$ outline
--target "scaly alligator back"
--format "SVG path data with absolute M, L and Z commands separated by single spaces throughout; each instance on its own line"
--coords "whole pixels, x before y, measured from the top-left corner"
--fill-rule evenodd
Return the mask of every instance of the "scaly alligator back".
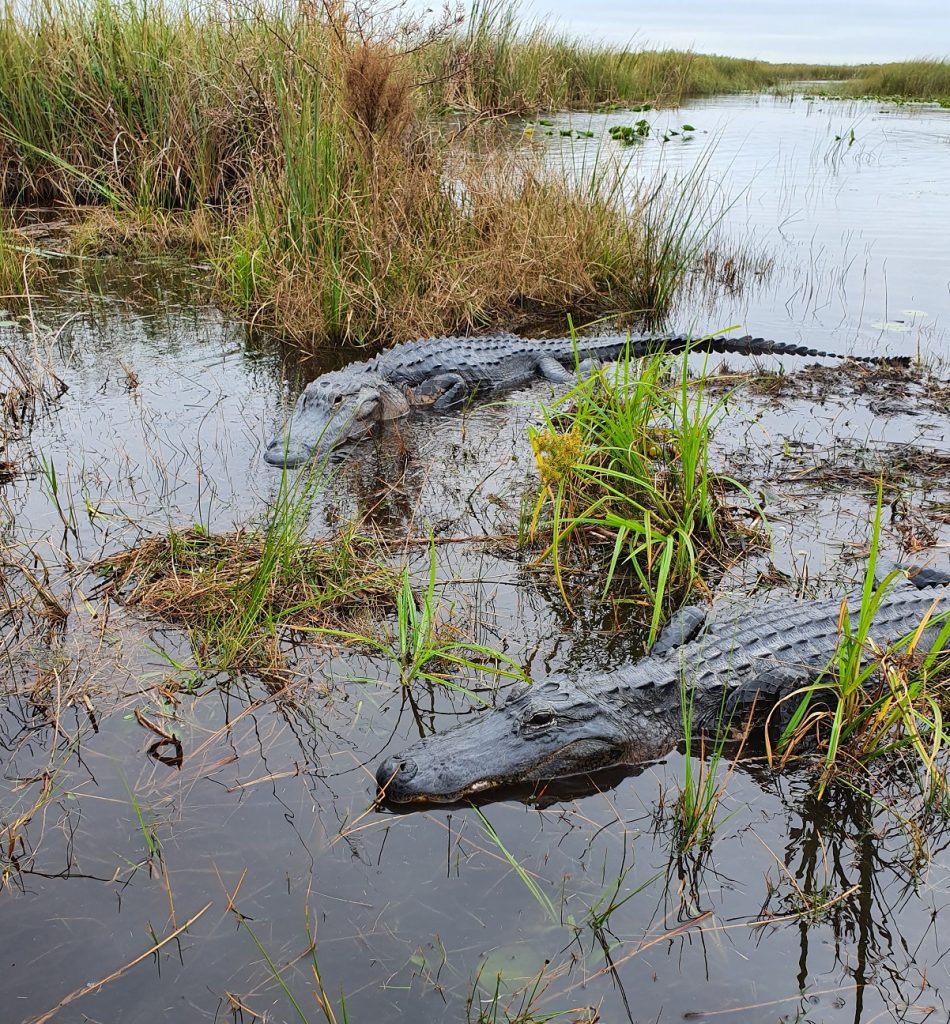
M 831 663 L 839 644 L 839 598 L 805 603 L 784 601 L 714 617 L 698 638 L 662 655 L 647 656 L 625 670 L 580 680 L 553 677 L 515 690 L 504 704 L 474 721 L 425 738 L 378 766 L 377 783 L 388 799 L 398 802 L 425 800 L 450 801 L 500 785 L 533 782 L 617 765 L 640 763 L 664 755 L 682 735 L 681 690 L 689 692 L 696 729 L 720 728 L 722 714 L 738 724 L 753 706 L 760 712 L 820 676 Z M 948 611 L 947 577 L 936 573 L 920 587 L 893 586 L 878 605 L 870 635 L 878 645 L 888 646 L 914 631 L 930 611 Z M 924 651 L 939 627 L 929 626 L 919 644 Z M 850 613 L 856 615 L 856 602 L 850 602 Z
M 430 407 L 440 412 L 456 407 L 479 393 L 493 395 L 526 387 L 541 379 L 568 384 L 575 363 L 587 365 L 614 360 L 626 353 L 638 358 L 660 350 L 734 353 L 748 355 L 782 355 L 846 357 L 806 346 L 781 343 L 761 338 L 720 336 L 692 339 L 685 335 L 648 335 L 534 340 L 507 334 L 479 338 L 461 337 L 426 338 L 400 344 L 369 359 L 325 374 L 310 382 L 299 397 L 286 435 L 275 438 L 265 451 L 265 460 L 277 466 L 297 466 L 344 443 L 366 436 L 376 425 L 403 416 L 412 408 Z M 858 357 L 865 362 L 902 362 L 878 357 Z
M 480 337 L 435 337 L 403 342 L 352 368 L 381 374 L 388 380 L 410 384 L 439 373 L 454 373 L 485 387 L 511 387 L 512 378 L 531 380 L 537 356 L 549 357 L 566 367 L 585 360 L 611 361 L 629 352 L 631 357 L 638 358 L 660 351 L 679 352 L 687 350 L 727 354 L 820 357 L 840 359 L 852 358 L 859 362 L 904 365 L 909 361 L 906 357 L 849 356 L 804 345 L 781 342 L 749 335 L 738 337 L 722 335 L 698 338 L 683 334 L 670 335 L 654 334 L 541 339 L 531 339 L 508 334 Z

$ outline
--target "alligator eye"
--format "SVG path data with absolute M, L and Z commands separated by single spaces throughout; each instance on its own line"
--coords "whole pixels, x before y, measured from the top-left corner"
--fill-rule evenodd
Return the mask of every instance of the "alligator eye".
M 342 404 L 344 400 L 344 395 L 337 395 L 333 401 L 333 406 L 338 406 Z
M 524 724 L 529 727 L 536 728 L 544 727 L 550 725 L 554 722 L 555 718 L 554 712 L 548 709 L 542 709 L 535 712 L 525 720 Z

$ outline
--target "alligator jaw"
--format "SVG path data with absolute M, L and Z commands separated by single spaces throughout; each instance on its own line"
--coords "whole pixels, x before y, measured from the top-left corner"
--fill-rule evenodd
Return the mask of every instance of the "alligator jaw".
M 537 782 L 585 773 L 627 762 L 631 753 L 627 730 L 611 710 L 568 681 L 550 682 L 516 691 L 508 702 L 473 721 L 421 739 L 401 753 L 387 758 L 378 767 L 376 779 L 382 798 L 391 803 L 451 803 L 508 785 Z

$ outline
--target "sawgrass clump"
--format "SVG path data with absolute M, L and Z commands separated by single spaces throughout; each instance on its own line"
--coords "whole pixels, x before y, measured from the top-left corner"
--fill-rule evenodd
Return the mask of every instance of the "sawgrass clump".
M 555 406 L 544 411 L 545 425 L 530 434 L 541 480 L 526 532 L 531 539 L 545 544 L 542 557 L 550 560 L 564 598 L 570 600 L 564 577 L 565 562 L 602 568 L 604 597 L 621 575 L 634 578 L 646 608 L 651 643 L 668 611 L 694 586 L 701 586 L 704 570 L 747 542 L 753 531 L 737 523 L 728 509 L 727 490 L 740 495 L 755 509 L 756 501 L 740 483 L 712 470 L 709 455 L 710 436 L 724 400 L 707 402 L 702 379 L 694 380 L 688 372 L 688 354 L 679 359 L 660 353 L 639 361 L 629 357 L 584 379 Z
M 199 669 L 210 671 L 248 668 L 276 673 L 282 666 L 281 642 L 297 633 L 317 627 L 340 627 L 356 616 L 393 606 L 397 578 L 371 540 L 350 527 L 331 538 L 312 540 L 305 536 L 325 480 L 325 463 L 315 461 L 298 474 L 282 471 L 277 491 L 261 524 L 225 534 L 211 534 L 202 527 L 170 531 L 164 536 L 152 537 L 102 560 L 93 568 L 105 577 L 102 594 L 188 628 Z
M 380 340 L 482 328 L 494 322 L 522 328 L 571 313 L 584 319 L 615 312 L 650 322 L 662 317 L 680 281 L 692 237 L 703 234 L 694 181 L 645 186 L 638 199 L 622 194 L 623 168 L 603 161 L 583 180 L 523 147 L 517 153 L 477 122 L 446 120 L 443 111 L 455 101 L 479 110 L 596 102 L 656 89 L 676 92 L 685 79 L 678 69 L 641 73 L 653 58 L 575 43 L 523 27 L 513 7 L 477 6 L 463 28 L 448 19 L 427 27 L 398 25 L 364 5 L 223 5 L 211 11 L 190 4 L 34 0 L 26 7 L 9 3 L 0 24 L 0 187 L 8 203 L 73 206 L 81 219 L 92 206 L 103 212 L 73 235 L 77 249 L 88 255 L 171 246 L 211 258 L 220 301 L 253 320 L 273 323 L 317 344 Z M 684 197 L 698 216 L 684 220 L 668 216 Z M 623 79 L 635 64 L 640 78 Z

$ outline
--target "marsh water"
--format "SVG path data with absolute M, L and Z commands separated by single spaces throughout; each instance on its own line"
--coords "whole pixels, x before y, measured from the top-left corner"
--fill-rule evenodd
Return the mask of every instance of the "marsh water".
M 260 456 L 299 386 L 322 368 L 197 301 L 189 269 L 139 260 L 64 276 L 33 303 L 67 392 L 44 413 L 15 451 L 23 469 L 2 487 L 5 540 L 70 610 L 65 622 L 38 615 L 6 630 L 0 737 L 0 820 L 9 823 L 46 796 L 1 861 L 8 868 L 0 897 L 0 1023 L 42 1020 L 123 1022 L 321 1020 L 320 983 L 338 1022 L 550 1019 L 621 1021 L 917 1021 L 950 1019 L 950 835 L 937 815 L 915 830 L 902 824 L 899 772 L 889 802 L 841 786 L 819 802 L 808 766 L 779 773 L 752 759 L 731 772 L 710 848 L 677 856 L 673 808 L 687 760 L 679 749 L 632 770 L 523 799 L 397 814 L 374 807 L 374 765 L 423 731 L 444 729 L 472 712 L 472 702 L 442 688 L 404 693 L 393 661 L 339 645 L 300 646 L 289 655 L 297 683 L 285 687 L 247 675 L 202 676 L 185 632 L 98 598 L 88 562 L 173 526 L 223 531 L 262 517 L 280 482 Z M 528 135 L 574 167 L 619 145 L 603 137 L 608 127 L 647 117 L 655 126 L 629 163 L 630 180 L 701 163 L 728 208 L 716 243 L 721 254 L 753 253 L 737 283 L 719 263 L 684 292 L 673 327 L 729 328 L 845 352 L 950 358 L 947 312 L 950 301 L 950 111 L 927 107 L 747 96 L 698 102 L 675 111 L 564 116 Z M 435 537 L 441 613 L 466 635 L 523 663 L 531 674 L 608 672 L 640 654 L 644 639 L 591 591 L 567 608 L 549 576 L 514 546 L 522 500 L 535 478 L 526 432 L 552 391 L 540 385 L 501 404 L 409 420 L 398 436 L 367 443 L 336 469 L 312 524 L 316 534 L 359 514 L 409 550 L 424 581 L 430 531 Z M 715 436 L 715 461 L 764 498 L 773 545 L 733 567 L 720 587 L 741 596 L 768 580 L 805 594 L 834 593 L 863 573 L 876 472 L 903 466 L 884 534 L 890 554 L 945 563 L 950 533 L 950 391 L 853 373 L 775 392 L 738 390 Z M 147 753 L 156 737 L 142 721 L 161 722 L 182 741 L 181 764 L 166 764 Z M 2 327 L 4 345 L 30 345 L 21 320 Z M 794 376 L 815 359 L 760 362 Z M 663 143 L 656 136 L 686 123 L 696 130 Z M 589 140 L 560 136 L 562 127 L 595 132 Z

